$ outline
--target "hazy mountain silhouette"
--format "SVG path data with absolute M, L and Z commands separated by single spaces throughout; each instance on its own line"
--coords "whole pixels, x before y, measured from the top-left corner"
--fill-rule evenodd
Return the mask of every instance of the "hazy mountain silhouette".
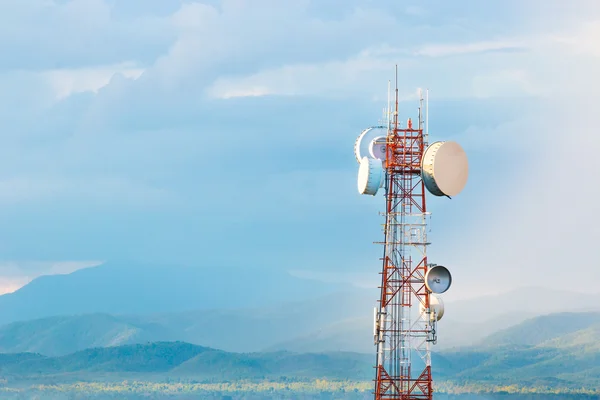
M 287 352 L 265 353 L 231 353 L 216 349 L 179 342 L 158 342 L 105 348 L 94 348 L 59 357 L 47 357 L 29 353 L 5 355 L 0 354 L 1 370 L 4 377 L 9 377 L 13 380 L 36 380 L 50 377 L 55 381 L 92 380 L 100 374 L 103 378 L 111 378 L 122 381 L 124 374 L 138 373 L 140 377 L 160 373 L 161 380 L 168 376 L 207 379 L 229 380 L 274 378 L 282 376 L 304 378 L 338 378 L 369 379 L 373 370 L 369 362 L 371 357 L 354 353 L 300 354 Z
M 476 321 L 483 321 L 504 315 L 519 319 L 523 316 L 529 317 L 535 315 L 572 311 L 579 312 L 600 310 L 600 293 L 594 294 L 585 294 L 564 290 L 551 289 L 540 287 L 522 287 L 505 293 L 483 296 L 474 299 L 462 300 L 451 303 L 447 309 L 449 319 L 465 322 Z
M 127 314 L 140 314 L 191 310 L 252 308 L 272 306 L 283 301 L 295 301 L 308 299 L 342 289 L 343 286 L 294 277 L 280 269 L 263 269 L 255 267 L 232 267 L 206 268 L 183 266 L 161 266 L 133 265 L 129 263 L 108 263 L 100 266 L 84 269 L 65 275 L 43 276 L 34 280 L 16 292 L 0 296 L 0 324 L 59 315 L 67 315 L 92 313 Z
M 445 303 L 445 315 L 438 325 L 438 342 L 434 348 L 439 351 L 459 346 L 468 346 L 478 344 L 487 337 L 498 331 L 515 326 L 531 318 L 544 314 L 567 311 L 600 310 L 600 295 L 583 295 L 576 293 L 549 290 L 541 288 L 522 288 L 498 295 L 483 296 L 478 298 Z M 365 312 L 350 319 L 338 319 L 307 334 L 298 334 L 272 346 L 267 350 L 320 351 L 330 351 L 335 350 L 344 351 L 373 352 L 372 332 L 373 318 L 371 309 L 370 313 Z M 363 294 L 363 302 L 371 301 Z M 535 303 L 526 300 L 534 297 Z
M 0 352 L 36 352 L 47 355 L 62 355 L 92 347 L 111 346 L 158 341 L 182 341 L 234 352 L 286 350 L 300 352 L 350 351 L 371 354 L 374 350 L 372 335 L 372 308 L 375 303 L 376 289 L 349 289 L 344 292 L 323 295 L 311 299 L 285 302 L 273 301 L 269 306 L 220 309 L 209 307 L 188 311 L 132 314 L 121 308 L 113 315 L 98 313 L 51 317 L 8 324 L 0 327 Z M 471 346 L 477 344 L 518 343 L 533 332 L 541 331 L 542 327 L 531 328 L 519 324 L 528 318 L 525 313 L 506 313 L 500 306 L 514 295 L 514 291 L 492 298 L 499 304 L 485 312 L 488 319 L 475 319 L 465 322 L 454 320 L 454 315 L 478 315 L 474 312 L 486 298 L 446 304 L 446 314 L 438 326 L 438 343 L 433 349 L 440 351 L 456 346 Z M 153 310 L 152 304 L 141 304 L 140 298 L 135 298 L 128 306 L 130 310 Z M 570 295 L 572 309 L 579 309 L 582 302 L 591 300 Z M 97 295 L 94 302 L 88 302 L 87 308 L 101 308 L 103 296 Z M 505 339 L 490 338 L 488 343 L 481 341 L 496 332 Z M 536 297 L 544 303 L 543 295 L 554 296 L 554 292 L 543 292 Z M 38 299 L 34 286 L 26 298 Z M 515 333 L 511 339 L 511 327 L 523 330 L 525 334 Z M 214 299 L 210 298 L 204 304 L 214 305 Z M 206 299 L 199 296 L 194 299 L 200 303 Z M 572 330 L 556 330 L 560 334 L 571 332 Z M 168 305 L 172 308 L 180 307 L 180 303 Z M 566 319 L 557 316 L 559 324 Z M 52 309 L 44 308 L 44 312 L 51 313 Z M 590 319 L 585 313 L 579 318 Z M 561 309 L 570 304 L 560 304 Z
M 506 332 L 503 341 L 500 334 L 494 336 L 494 341 L 506 342 L 512 339 L 517 332 L 526 333 L 526 341 L 538 344 L 498 344 L 455 349 L 442 352 L 443 356 L 451 362 L 443 366 L 445 372 L 451 374 L 454 379 L 462 381 L 487 381 L 499 384 L 519 382 L 529 386 L 596 387 L 600 384 L 600 324 L 596 323 L 584 329 L 579 329 L 547 339 L 549 332 L 543 329 L 548 326 L 549 319 L 554 320 L 565 317 L 552 315 L 547 317 L 532 319 Z M 571 316 L 573 321 L 586 319 L 586 312 Z M 447 365 L 451 370 L 446 370 Z
M 0 328 L 0 351 L 13 353 L 24 352 L 40 353 L 46 355 L 64 355 L 88 348 L 112 346 L 161 340 L 177 340 L 171 334 L 171 330 L 161 325 L 144 322 L 135 323 L 122 317 L 96 313 L 77 316 L 61 316 L 11 323 Z
M 171 379 L 185 379 L 206 381 L 231 382 L 246 380 L 283 379 L 288 382 L 306 379 L 369 380 L 373 377 L 374 355 L 345 352 L 311 353 L 276 352 L 235 353 L 179 342 L 160 342 L 105 348 L 94 348 L 59 357 L 49 357 L 28 353 L 5 355 L 0 353 L 0 373 L 14 385 L 24 381 L 30 384 L 86 381 L 121 382 L 125 379 L 149 381 Z M 567 341 L 568 345 L 556 346 L 549 342 L 539 346 L 507 346 L 462 349 L 432 354 L 435 378 L 458 383 L 498 385 L 515 384 L 533 387 L 537 386 L 570 388 L 595 387 L 600 383 L 597 372 L 600 355 L 600 329 L 596 329 L 586 344 L 597 344 L 592 348 Z
M 583 313 L 557 313 L 536 317 L 525 321 L 515 326 L 501 330 L 491 335 L 483 340 L 482 344 L 490 346 L 506 345 L 507 346 L 524 345 L 543 346 L 550 345 L 554 347 L 560 347 L 567 346 L 571 343 L 583 345 L 588 344 L 588 340 L 599 338 L 592 333 L 596 327 L 600 327 L 600 312 L 585 312 Z M 589 336 L 578 336 L 589 330 L 591 332 Z M 559 337 L 562 340 L 556 341 Z
M 304 301 L 280 303 L 267 307 L 230 310 L 203 310 L 135 315 L 111 315 L 102 313 L 49 317 L 35 320 L 14 322 L 0 327 L 0 352 L 34 352 L 46 355 L 61 355 L 97 346 L 110 346 L 157 341 L 182 341 L 237 352 L 259 351 L 299 335 L 307 335 L 328 325 L 336 318 L 342 320 L 362 315 L 362 322 L 372 312 L 368 302 L 372 292 L 367 290 L 358 290 L 327 295 Z M 362 342 L 361 337 L 355 337 L 350 342 Z M 343 331 L 338 334 L 338 338 L 346 335 Z

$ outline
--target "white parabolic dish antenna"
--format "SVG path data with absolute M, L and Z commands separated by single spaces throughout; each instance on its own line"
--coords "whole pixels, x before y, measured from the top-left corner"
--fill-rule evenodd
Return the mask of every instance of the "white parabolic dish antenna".
M 432 293 L 429 297 L 430 308 L 433 314 L 435 313 L 437 321 L 441 320 L 444 314 L 444 304 L 441 298 L 433 294 Z M 426 310 L 424 304 L 420 302 L 420 314 L 424 314 Z
M 466 154 L 462 148 L 458 143 L 450 141 L 444 142 L 434 142 L 425 150 L 421 163 L 422 177 L 427 190 L 435 196 L 455 196 L 463 190 L 466 184 L 468 176 L 468 162 Z
M 358 163 L 360 164 L 363 157 L 370 157 L 370 147 L 371 143 L 375 138 L 383 136 L 387 136 L 387 128 L 380 126 L 375 127 L 371 127 L 363 130 L 357 139 L 354 147 L 355 157 Z
M 425 278 L 425 284 L 428 290 L 434 293 L 440 294 L 446 292 L 449 288 L 451 286 L 452 280 L 451 274 L 447 268 L 440 265 L 436 265 L 426 271 Z
M 358 174 L 358 190 L 360 194 L 375 195 L 383 182 L 383 177 L 384 173 L 383 169 L 382 160 L 371 158 L 365 156 L 361 159 Z

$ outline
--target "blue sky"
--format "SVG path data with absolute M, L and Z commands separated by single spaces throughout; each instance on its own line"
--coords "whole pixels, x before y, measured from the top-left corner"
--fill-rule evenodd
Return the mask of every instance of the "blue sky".
M 592 179 L 600 170 L 595 154 L 598 118 L 593 105 L 600 96 L 600 4 L 596 1 L 531 1 L 458 2 L 293 0 L 284 2 L 260 0 L 191 1 L 137 0 L 7 0 L 0 3 L 0 260 L 0 287 L 10 291 L 39 274 L 66 272 L 104 260 L 129 259 L 139 261 L 190 263 L 203 267 L 238 265 L 285 268 L 308 277 L 376 283 L 380 251 L 372 242 L 381 239 L 378 214 L 384 199 L 360 197 L 356 190 L 357 166 L 351 149 L 358 133 L 379 119 L 394 66 L 398 63 L 403 117 L 415 117 L 417 88 L 429 87 L 431 139 L 458 139 L 468 152 L 472 173 L 466 190 L 454 200 L 432 199 L 432 261 L 449 265 L 455 276 L 455 297 L 533 284 L 545 286 L 563 284 L 575 274 L 600 279 L 593 262 L 598 213 Z

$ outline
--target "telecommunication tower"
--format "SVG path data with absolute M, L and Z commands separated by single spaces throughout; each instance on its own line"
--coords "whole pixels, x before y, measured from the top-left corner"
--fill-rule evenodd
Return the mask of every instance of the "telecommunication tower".
M 429 263 L 427 255 L 427 227 L 426 188 L 432 195 L 451 197 L 462 191 L 468 178 L 468 162 L 464 150 L 456 142 L 442 141 L 428 144 L 428 99 L 423 110 L 423 95 L 419 99 L 418 120 L 416 128 L 409 117 L 404 128 L 399 121 L 397 75 L 396 71 L 395 107 L 392 113 L 390 108 L 389 83 L 386 123 L 365 129 L 356 140 L 354 151 L 359 164 L 358 189 L 360 194 L 375 196 L 381 188 L 385 193 L 385 219 L 383 248 L 380 296 L 374 312 L 374 341 L 377 349 L 374 398 L 378 399 L 432 399 L 433 392 L 430 347 L 437 342 L 437 323 L 444 315 L 444 303 L 439 295 L 449 289 L 453 278 L 445 266 Z

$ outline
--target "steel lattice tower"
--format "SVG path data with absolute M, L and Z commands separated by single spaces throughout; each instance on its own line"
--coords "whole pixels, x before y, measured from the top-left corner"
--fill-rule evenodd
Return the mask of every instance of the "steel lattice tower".
M 430 342 L 436 342 L 435 323 L 430 317 L 429 310 L 430 294 L 425 284 L 425 275 L 429 266 L 427 262 L 427 235 L 425 185 L 421 176 L 421 161 L 427 145 L 422 122 L 422 98 L 419 109 L 418 127 L 414 130 L 410 118 L 405 129 L 399 129 L 398 112 L 398 90 L 396 84 L 395 99 L 395 109 L 392 121 L 388 122 L 386 146 L 386 159 L 383 164 L 385 172 L 385 192 L 386 206 L 384 232 L 384 249 L 380 299 L 376 310 L 375 337 L 377 349 L 375 388 L 375 399 L 432 399 L 432 386 Z M 427 311 L 422 314 L 418 310 L 421 305 Z

